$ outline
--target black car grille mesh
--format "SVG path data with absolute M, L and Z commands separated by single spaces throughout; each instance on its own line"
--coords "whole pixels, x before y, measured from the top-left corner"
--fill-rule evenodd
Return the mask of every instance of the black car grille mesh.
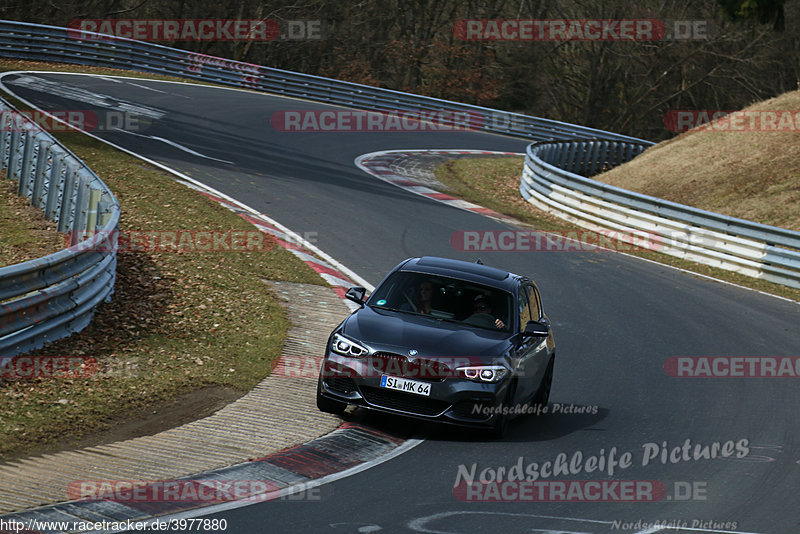
M 484 408 L 492 408 L 492 403 L 486 400 L 465 400 L 457 403 L 453 406 L 452 414 L 457 417 L 466 419 L 485 420 L 489 418 L 490 413 L 485 413 Z
M 420 415 L 431 416 L 439 415 L 451 406 L 448 402 L 417 395 L 380 388 L 366 386 L 362 386 L 360 389 L 364 398 L 368 403 L 376 406 Z
M 356 391 L 356 387 L 355 383 L 353 379 L 349 377 L 334 376 L 325 378 L 325 382 L 328 387 L 333 390 L 343 393 L 351 393 Z
M 432 382 L 441 382 L 446 378 L 452 376 L 453 370 L 447 365 L 439 361 L 421 358 L 413 361 L 403 355 L 389 352 L 377 352 L 371 356 L 373 366 L 377 368 L 383 373 L 391 375 Z

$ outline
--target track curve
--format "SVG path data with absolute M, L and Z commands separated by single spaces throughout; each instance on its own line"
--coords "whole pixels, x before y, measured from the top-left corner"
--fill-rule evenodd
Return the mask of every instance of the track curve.
M 554 323 L 559 353 L 551 403 L 589 407 L 589 413 L 553 413 L 515 420 L 504 442 L 488 442 L 466 432 L 425 427 L 429 439 L 408 453 L 359 474 L 333 482 L 322 501 L 272 502 L 217 513 L 237 532 L 472 532 L 476 531 L 535 532 L 677 532 L 652 526 L 652 521 L 684 521 L 698 532 L 795 533 L 797 528 L 800 427 L 794 423 L 800 394 L 792 379 L 676 379 L 665 374 L 664 364 L 671 356 L 800 356 L 800 305 L 701 278 L 659 265 L 611 253 L 482 253 L 484 262 L 533 277 L 541 288 L 544 305 Z M 380 150 L 434 148 L 522 151 L 527 143 L 518 139 L 475 132 L 293 133 L 276 131 L 269 122 L 275 112 L 335 107 L 255 93 L 197 85 L 81 75 L 20 73 L 2 76 L 4 88 L 44 109 L 143 109 L 151 116 L 134 134 L 119 131 L 97 132 L 97 136 L 176 169 L 267 214 L 298 233 L 315 233 L 316 245 L 373 284 L 403 257 L 428 254 L 475 260 L 477 255 L 452 250 L 450 235 L 461 230 L 502 230 L 509 225 L 417 196 L 367 175 L 353 165 L 356 156 Z M 668 494 L 659 502 L 461 502 L 452 492 L 459 468 L 494 468 L 554 460 L 559 453 L 605 456 L 613 449 L 632 452 L 634 464 L 611 475 L 585 474 L 559 478 L 662 481 Z M 650 444 L 680 446 L 688 439 L 693 444 L 748 440 L 748 458 L 640 463 Z M 681 500 L 681 489 L 697 488 L 693 499 Z M 394 423 L 370 417 L 366 420 L 380 426 Z

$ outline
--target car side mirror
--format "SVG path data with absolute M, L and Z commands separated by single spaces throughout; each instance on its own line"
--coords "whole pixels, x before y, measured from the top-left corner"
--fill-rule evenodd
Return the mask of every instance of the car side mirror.
M 360 306 L 363 307 L 365 303 L 365 299 L 366 289 L 363 287 L 352 287 L 347 290 L 345 296 L 346 298 L 356 303 Z
M 550 324 L 545 322 L 532 320 L 527 323 L 522 333 L 523 336 L 532 337 L 538 337 L 545 336 L 549 335 L 550 331 Z

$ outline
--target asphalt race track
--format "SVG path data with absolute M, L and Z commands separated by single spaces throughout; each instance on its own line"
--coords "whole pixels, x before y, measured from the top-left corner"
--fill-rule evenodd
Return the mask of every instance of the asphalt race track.
M 425 442 L 401 456 L 360 473 L 325 485 L 311 494 L 216 512 L 212 517 L 228 519 L 228 532 L 448 532 L 575 532 L 740 532 L 779 534 L 800 532 L 798 482 L 800 475 L 799 383 L 789 378 L 690 379 L 669 377 L 663 367 L 671 356 L 800 356 L 800 305 L 618 254 L 582 252 L 504 252 L 473 254 L 452 250 L 449 237 L 459 230 L 500 230 L 507 225 L 418 196 L 367 175 L 352 164 L 356 156 L 373 151 L 416 148 L 524 151 L 526 141 L 475 132 L 281 132 L 269 123 L 274 113 L 287 110 L 327 109 L 324 105 L 249 92 L 194 85 L 106 77 L 26 73 L 3 76 L 5 88 L 45 110 L 100 110 L 102 106 L 146 114 L 133 134 L 120 131 L 92 132 L 104 139 L 184 173 L 268 215 L 298 233 L 313 236 L 316 245 L 373 284 L 404 257 L 438 255 L 483 262 L 530 276 L 538 282 L 546 311 L 554 323 L 558 349 L 549 414 L 515 419 L 506 440 L 497 443 L 465 431 L 419 426 Z M 611 491 L 605 500 L 538 502 L 464 502 L 453 492 L 458 474 L 472 471 L 490 476 L 521 461 L 523 468 L 579 453 L 578 469 L 567 476 L 540 472 L 541 480 L 653 481 L 666 492 L 656 502 L 619 502 Z M 731 442 L 748 453 L 745 457 L 662 460 L 661 451 L 683 446 L 688 439 L 691 446 Z M 632 465 L 608 469 L 608 462 L 628 452 Z M 370 416 L 365 421 L 389 429 L 398 422 Z M 586 458 L 595 456 L 606 466 L 587 473 Z M 680 523 L 682 530 L 668 530 L 651 524 L 655 521 Z

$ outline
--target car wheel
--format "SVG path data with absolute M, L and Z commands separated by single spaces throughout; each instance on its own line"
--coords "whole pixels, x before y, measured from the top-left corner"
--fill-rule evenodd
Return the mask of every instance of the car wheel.
M 316 403 L 319 410 L 323 412 L 335 415 L 341 415 L 347 407 L 347 404 L 324 397 L 321 391 L 321 377 L 318 382 L 316 399 Z
M 539 407 L 543 408 L 548 405 L 553 376 L 554 358 L 551 358 L 546 369 L 543 379 L 538 389 L 533 398 L 533 403 L 534 407 Z
M 512 416 L 510 412 L 513 408 L 512 404 L 515 396 L 516 387 L 516 383 L 514 380 L 510 385 L 505 399 L 501 405 L 501 407 L 507 407 L 509 413 L 501 413 L 497 415 L 493 426 L 490 431 L 491 438 L 500 439 L 504 438 L 507 432 Z

